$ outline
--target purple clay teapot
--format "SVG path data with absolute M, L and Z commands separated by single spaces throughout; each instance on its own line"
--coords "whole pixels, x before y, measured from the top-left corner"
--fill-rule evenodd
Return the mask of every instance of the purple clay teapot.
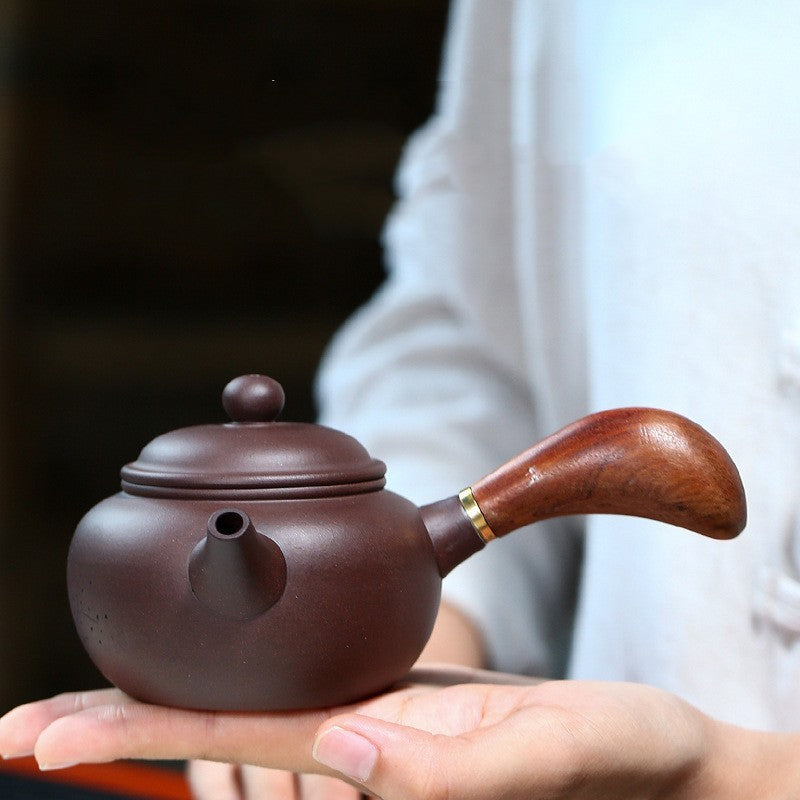
M 96 505 L 80 522 L 69 550 L 68 569 L 69 602 L 80 638 L 97 667 L 112 683 L 139 700 L 179 707 L 220 710 L 285 710 L 338 705 L 378 692 L 405 676 L 428 640 L 439 605 L 441 578 L 488 542 L 529 523 L 559 515 L 606 513 L 648 517 L 721 539 L 737 536 L 746 522 L 744 493 L 737 469 L 720 444 L 699 426 L 674 413 L 638 407 L 592 414 L 549 437 L 458 494 L 421 508 L 383 488 L 385 467 L 349 435 L 318 425 L 275 421 L 285 399 L 280 384 L 265 376 L 249 375 L 234 379 L 223 391 L 223 405 L 232 422 L 184 428 L 155 438 L 122 473 L 122 491 Z

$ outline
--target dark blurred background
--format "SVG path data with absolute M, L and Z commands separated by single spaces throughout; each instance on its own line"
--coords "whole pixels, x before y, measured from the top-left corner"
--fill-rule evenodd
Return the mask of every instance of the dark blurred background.
M 64 573 L 67 546 L 77 521 L 89 507 L 118 489 L 119 471 L 155 435 L 188 424 L 223 421 L 219 392 L 239 372 L 263 371 L 282 381 L 288 398 L 282 419 L 313 420 L 312 378 L 323 348 L 340 323 L 370 294 L 383 275 L 378 232 L 392 200 L 392 178 L 403 141 L 431 113 L 446 17 L 446 0 L 198 0 L 147 2 L 0 0 L 0 517 L 0 709 L 41 695 L 103 683 L 80 648 L 68 611 Z

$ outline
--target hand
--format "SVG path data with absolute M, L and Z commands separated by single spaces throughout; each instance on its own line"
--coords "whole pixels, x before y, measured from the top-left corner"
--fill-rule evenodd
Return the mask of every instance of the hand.
M 344 777 L 362 790 L 388 800 L 456 797 L 463 800 L 500 796 L 507 798 L 683 798 L 783 798 L 799 794 L 798 736 L 758 733 L 718 723 L 666 692 L 634 684 L 554 682 L 531 685 L 468 683 L 442 687 L 432 683 L 475 679 L 474 673 L 432 668 L 417 682 L 357 705 L 334 710 L 271 714 L 204 713 L 170 709 L 138 703 L 115 690 L 66 695 L 17 708 L 0 721 L 0 752 L 10 756 L 34 751 L 41 764 L 52 767 L 83 761 L 105 761 L 121 758 L 204 758 Z
M 336 779 L 316 775 L 296 775 L 246 764 L 238 765 L 204 761 L 189 761 L 187 775 L 195 800 L 359 800 L 363 793 Z M 429 641 L 419 660 L 419 664 L 438 662 L 471 667 L 483 667 L 486 661 L 482 639 L 476 627 L 460 610 L 443 601 L 440 607 L 435 626 Z

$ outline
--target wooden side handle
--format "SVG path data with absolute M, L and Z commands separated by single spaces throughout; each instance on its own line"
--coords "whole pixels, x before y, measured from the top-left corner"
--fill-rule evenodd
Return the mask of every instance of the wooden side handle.
M 700 426 L 672 412 L 646 408 L 626 408 L 602 412 L 581 419 L 540 442 L 471 486 L 472 494 L 492 534 L 500 536 L 528 524 L 551 517 L 578 514 L 620 514 L 649 518 L 676 525 L 716 539 L 734 538 L 746 524 L 746 500 L 738 470 L 720 443 Z

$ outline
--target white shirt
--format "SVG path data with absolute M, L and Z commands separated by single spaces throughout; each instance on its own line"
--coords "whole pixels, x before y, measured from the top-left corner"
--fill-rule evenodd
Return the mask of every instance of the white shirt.
M 398 178 L 399 199 L 385 230 L 388 282 L 335 339 L 319 378 L 323 421 L 352 433 L 388 465 L 389 487 L 420 503 L 449 496 L 561 426 L 591 411 L 634 404 L 666 408 L 689 416 L 721 440 L 739 467 L 749 499 L 749 528 L 734 542 L 717 542 L 659 523 L 623 517 L 595 517 L 540 523 L 489 545 L 449 575 L 444 593 L 480 623 L 498 669 L 557 674 L 570 641 L 567 672 L 571 677 L 643 681 L 675 692 L 718 718 L 770 729 L 800 728 L 800 90 L 800 7 L 795 0 L 641 2 L 634 0 L 464 0 L 453 7 L 436 115 L 409 143 Z M 576 585 L 579 599 L 574 627 L 569 624 Z M 580 560 L 580 532 L 585 523 L 585 550 Z

